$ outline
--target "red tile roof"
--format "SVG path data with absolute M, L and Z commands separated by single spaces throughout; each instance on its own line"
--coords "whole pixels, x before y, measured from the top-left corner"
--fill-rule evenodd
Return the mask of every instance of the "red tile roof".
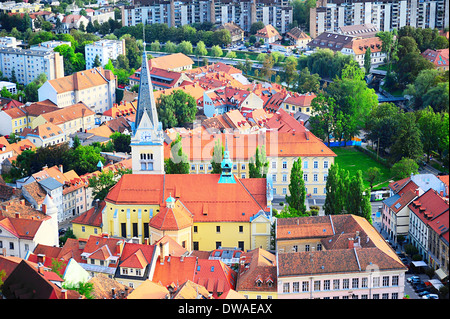
M 235 177 L 237 183 L 233 184 L 218 183 L 220 174 L 183 174 L 153 175 L 125 174 L 120 180 L 110 191 L 104 201 L 120 205 L 158 205 L 163 206 L 165 201 L 169 194 L 179 199 L 194 216 L 194 222 L 229 221 L 249 221 L 250 217 L 267 207 L 266 202 L 260 203 L 254 199 L 237 177 Z M 261 184 L 265 185 L 266 179 L 258 179 Z M 263 185 L 257 186 L 253 184 L 253 188 L 262 189 Z M 252 181 L 252 183 L 258 183 L 258 181 Z
M 239 273 L 236 288 L 237 291 L 264 291 L 277 292 L 277 274 L 276 259 L 275 255 L 261 248 L 258 248 L 242 254 L 240 258 Z
M 155 245 L 150 245 L 129 243 L 125 243 L 120 260 L 119 267 L 135 268 L 144 269 L 147 265 L 151 263 L 155 249 Z
M 237 275 L 235 271 L 221 261 L 219 260 L 213 260 L 199 259 L 197 262 L 197 267 L 195 273 L 194 282 L 203 286 L 211 293 L 212 293 L 214 298 L 216 298 L 222 293 L 226 292 L 231 289 L 235 289 L 236 279 Z
M 166 206 L 160 207 L 160 212 L 150 219 L 149 226 L 157 229 L 166 231 L 169 230 L 178 230 L 193 226 L 193 216 L 185 206 L 178 199 L 172 209 Z
M 445 212 L 449 210 L 449 204 L 433 189 L 431 188 L 423 194 L 418 198 L 408 205 L 411 211 L 427 225 L 431 219 L 432 220 Z
M 164 286 L 167 287 L 173 284 L 178 287 L 188 280 L 194 281 L 195 271 L 197 262 L 195 257 L 187 257 L 165 256 L 163 264 L 161 261 L 161 256 L 157 258 L 155 266 L 154 275 L 152 281 L 156 283 L 159 283 Z
M 73 224 L 77 224 L 86 225 L 97 227 L 101 227 L 102 223 L 102 212 L 106 204 L 104 201 L 101 201 L 98 207 L 93 207 L 84 213 L 80 215 L 73 220 L 72 221 Z

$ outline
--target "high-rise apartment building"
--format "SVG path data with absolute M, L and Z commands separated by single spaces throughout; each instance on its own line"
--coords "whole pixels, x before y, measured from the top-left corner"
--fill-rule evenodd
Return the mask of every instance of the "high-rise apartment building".
M 42 73 L 46 75 L 48 80 L 59 78 L 64 76 L 64 65 L 63 58 L 58 52 L 34 50 L 30 49 L 8 48 L 0 48 L 0 70 L 3 75 L 11 79 L 14 75 L 18 83 L 26 85 L 33 81 L 35 79 Z
M 417 28 L 433 28 L 442 29 L 449 26 L 449 0 L 318 0 L 315 8 L 310 9 L 310 29 L 311 37 L 314 38 L 324 32 L 337 32 L 339 27 L 353 25 L 372 24 L 381 31 L 389 31 L 400 28 L 407 25 Z
M 122 8 L 122 22 L 124 26 L 132 26 L 142 23 L 146 24 L 165 23 L 169 26 L 180 26 L 188 24 L 210 21 L 218 25 L 233 22 L 245 31 L 249 31 L 252 23 L 261 21 L 265 24 L 271 24 L 277 28 L 281 33 L 287 32 L 290 23 L 292 23 L 292 7 L 289 0 L 182 0 L 134 0 L 132 6 L 126 6 Z

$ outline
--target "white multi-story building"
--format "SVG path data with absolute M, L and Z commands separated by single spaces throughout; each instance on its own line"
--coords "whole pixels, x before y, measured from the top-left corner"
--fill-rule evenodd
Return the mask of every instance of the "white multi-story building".
M 117 79 L 111 71 L 99 67 L 83 71 L 77 72 L 71 75 L 57 79 L 48 81 L 41 86 L 38 90 L 39 102 L 48 99 L 54 103 L 59 107 L 62 108 L 82 102 L 86 105 L 93 111 L 97 113 L 102 113 L 112 107 L 116 100 L 115 92 L 117 85 Z
M 314 38 L 324 32 L 337 32 L 340 27 L 352 25 L 372 24 L 381 31 L 389 31 L 403 27 L 408 25 L 417 28 L 432 28 L 443 29 L 449 26 L 449 0 L 340 0 L 318 0 L 315 8 L 310 9 L 310 36 Z
M 64 66 L 63 57 L 57 52 L 26 49 L 10 48 L 0 48 L 0 70 L 3 75 L 11 79 L 13 73 L 18 83 L 26 85 L 33 81 L 35 79 L 42 73 L 46 75 L 48 80 L 56 79 L 64 76 Z
M 219 25 L 232 22 L 236 23 L 241 28 L 245 31 L 249 31 L 252 23 L 261 21 L 265 24 L 271 24 L 277 28 L 281 33 L 285 33 L 288 29 L 289 24 L 292 23 L 292 7 L 289 0 L 183 0 L 135 0 L 131 6 L 122 7 L 122 24 L 125 26 L 134 26 L 140 23 L 148 24 L 165 23 L 170 27 L 202 22 L 209 21 Z
M 108 40 L 104 39 L 85 46 L 85 51 L 86 69 L 90 69 L 94 67 L 94 62 L 97 55 L 99 58 L 100 66 L 105 66 L 109 60 L 115 60 L 120 54 L 125 55 L 125 40 Z
M 0 48 L 17 48 L 18 45 L 22 44 L 22 40 L 18 40 L 14 37 L 11 37 L 8 36 L 4 37 L 0 37 Z

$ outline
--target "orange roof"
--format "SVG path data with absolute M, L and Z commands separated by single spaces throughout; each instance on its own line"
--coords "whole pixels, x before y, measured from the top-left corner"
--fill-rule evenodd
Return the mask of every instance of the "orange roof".
M 258 202 L 246 188 L 244 182 L 235 176 L 236 183 L 230 184 L 218 183 L 220 174 L 175 174 L 163 175 L 125 174 L 110 191 L 104 201 L 120 205 L 157 205 L 164 206 L 165 198 L 170 194 L 181 201 L 184 205 L 193 215 L 194 222 L 209 222 L 220 221 L 224 222 L 239 221 L 248 222 L 251 217 L 267 207 L 265 197 L 263 202 Z M 253 183 L 260 183 L 260 187 L 252 186 L 261 190 L 265 186 L 266 180 L 262 178 L 253 181 Z
M 149 280 L 146 280 L 136 288 L 128 295 L 127 299 L 164 299 L 170 294 L 167 288 L 160 284 Z
M 299 128 L 294 131 L 282 132 L 270 131 L 258 134 L 231 133 L 209 134 L 209 132 L 180 134 L 182 138 L 182 147 L 183 151 L 188 157 L 190 161 L 211 161 L 213 150 L 216 140 L 221 141 L 222 145 L 225 145 L 225 138 L 227 141 L 230 157 L 234 161 L 247 161 L 256 154 L 256 146 L 265 147 L 267 156 L 278 157 L 282 157 L 289 156 L 293 157 L 318 156 L 335 156 L 337 155 L 319 139 L 308 130 L 299 124 Z M 165 144 L 164 156 L 167 160 L 171 155 L 170 145 Z
M 86 133 L 89 133 L 94 134 L 94 135 L 103 137 L 108 138 L 113 134 L 113 132 L 110 127 L 109 127 L 106 125 L 102 125 L 100 126 L 99 126 L 89 130 L 86 130 Z
M 103 67 L 99 67 L 83 71 L 76 72 L 71 75 L 47 81 L 55 89 L 58 94 L 78 90 L 82 90 L 95 87 L 101 85 L 107 84 L 109 80 L 116 78 L 112 72 L 112 71 L 101 68 Z
M 278 31 L 270 24 L 268 24 L 263 28 L 257 31 L 256 36 L 260 37 L 269 38 L 276 36 L 280 38 L 281 37 Z
M 358 55 L 365 54 L 366 50 L 370 47 L 371 51 L 371 53 L 380 52 L 381 52 L 382 44 L 381 40 L 377 37 L 370 37 L 372 38 L 355 39 L 344 46 L 344 47 L 352 49 L 356 55 Z
M 59 127 L 52 123 L 49 122 L 44 124 L 40 125 L 33 129 L 27 128 L 25 128 L 21 134 L 22 137 L 25 137 L 29 135 L 38 135 L 40 138 L 45 139 L 51 138 L 55 136 L 63 134 L 63 132 Z
M 194 281 L 195 272 L 197 261 L 197 257 L 186 257 L 166 256 L 161 264 L 161 255 L 156 261 L 154 273 L 152 281 L 160 284 L 166 287 L 173 284 L 177 286 L 181 285 L 188 280 Z
M 8 115 L 13 119 L 21 118 L 26 116 L 26 114 L 21 108 L 15 107 L 11 107 L 13 108 L 6 109 L 2 111 L 4 112 Z
M 195 101 L 202 97 L 205 90 L 198 84 L 188 84 L 186 85 L 180 86 L 175 88 L 160 90 L 153 92 L 155 100 L 156 101 L 158 101 L 158 98 L 162 95 L 169 95 L 173 92 L 177 90 L 182 90 L 194 97 Z
M 235 271 L 221 261 L 219 260 L 199 259 L 197 262 L 197 268 L 195 274 L 194 282 L 203 286 L 206 287 L 209 292 L 213 293 L 213 297 L 216 298 L 219 296 L 219 293 L 223 293 L 235 288 L 236 280 L 237 275 Z
M 167 207 L 161 207 L 160 212 L 155 215 L 149 222 L 149 226 L 155 228 L 159 230 L 178 230 L 186 228 L 192 226 L 193 222 L 193 216 L 185 206 L 178 199 L 175 203 L 173 208 Z
M 69 121 L 96 114 L 91 109 L 82 102 L 47 113 L 40 115 L 48 122 L 50 122 L 56 125 L 62 124 Z
M 194 62 L 191 58 L 187 56 L 182 53 L 176 53 L 174 54 L 173 54 L 157 57 L 149 60 L 149 64 L 150 68 L 155 67 L 162 69 L 169 70 L 173 70 L 182 67 L 189 66 L 194 64 Z

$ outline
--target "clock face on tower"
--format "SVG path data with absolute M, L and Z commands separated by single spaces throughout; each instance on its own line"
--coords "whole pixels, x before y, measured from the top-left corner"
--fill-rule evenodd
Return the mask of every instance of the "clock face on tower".
M 151 132 L 149 131 L 145 131 L 141 133 L 140 137 L 141 141 L 146 142 L 150 142 L 151 140 Z

